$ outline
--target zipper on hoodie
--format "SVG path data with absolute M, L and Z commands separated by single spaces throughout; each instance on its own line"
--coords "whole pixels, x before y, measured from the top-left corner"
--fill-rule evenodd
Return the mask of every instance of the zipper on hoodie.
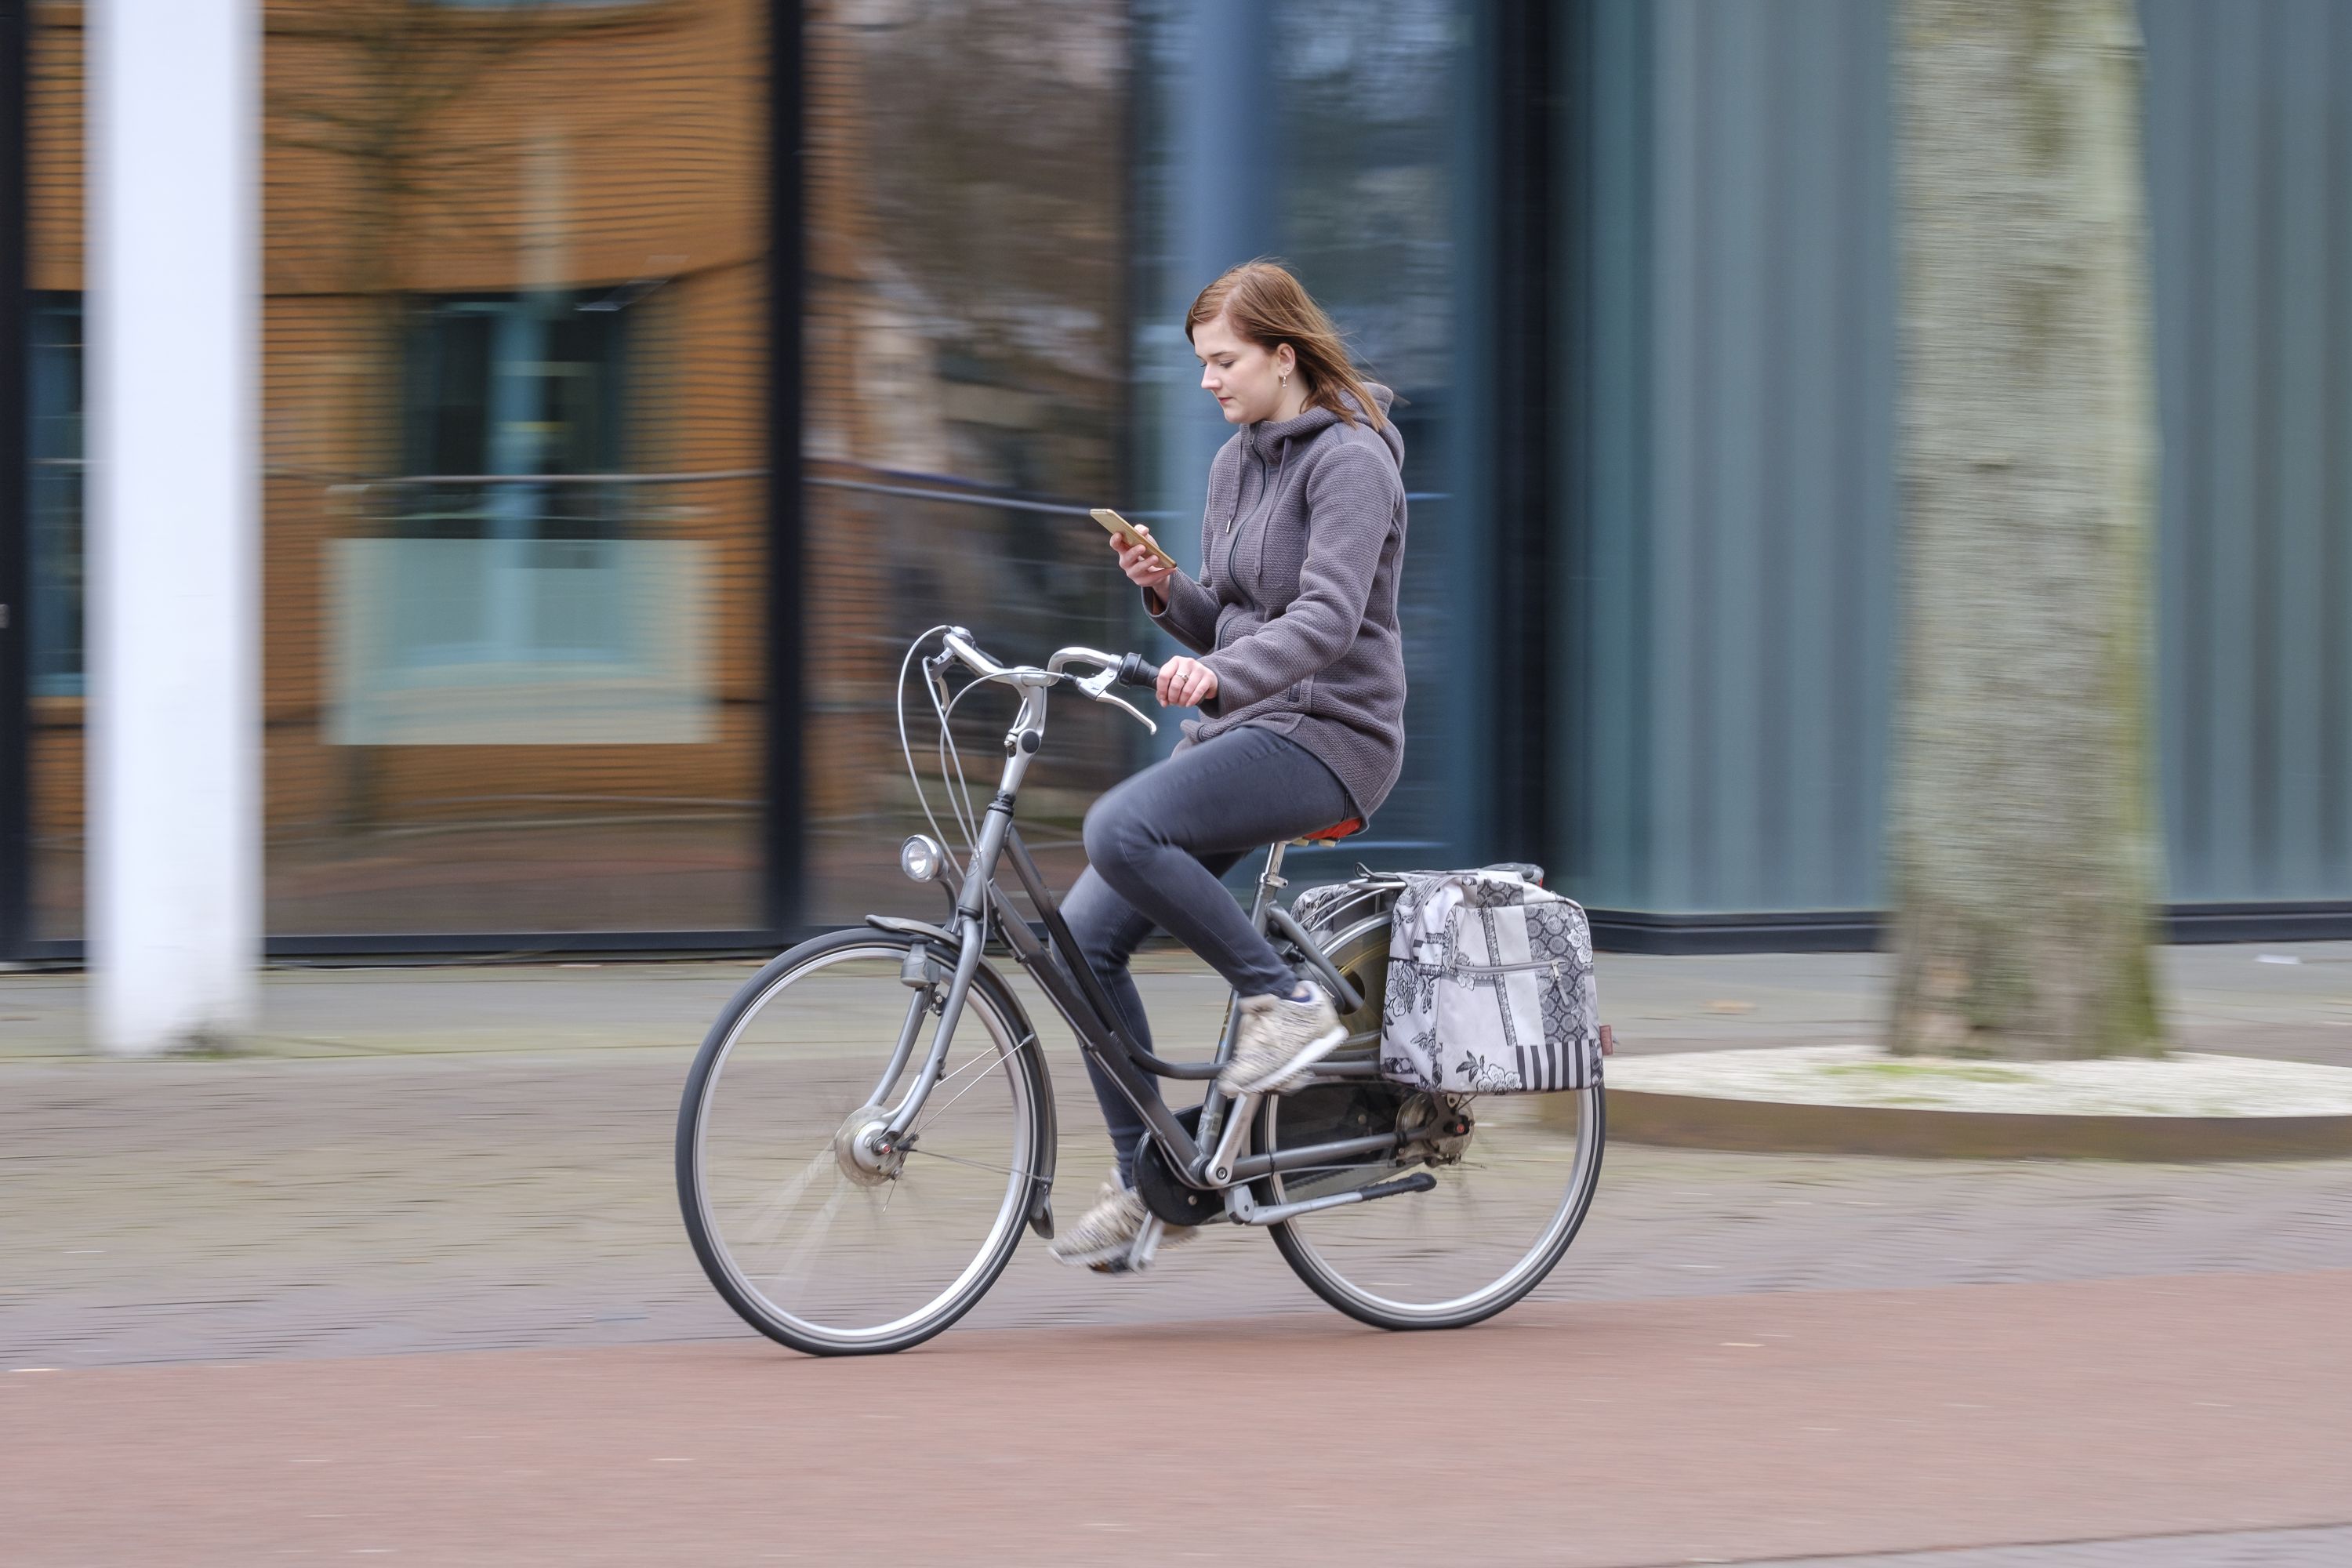
M 1229 511 L 1227 523 L 1223 532 L 1229 539 L 1235 531 L 1239 513 L 1243 503 L 1244 476 L 1237 473 L 1234 501 Z M 1255 461 L 1254 443 L 1245 445 L 1245 460 Z
M 1230 538 L 1235 531 L 1242 505 L 1242 488 L 1237 476 L 1235 502 L 1230 511 L 1224 533 Z M 1263 470 L 1262 460 L 1257 459 L 1253 442 L 1250 450 L 1251 459 Z
M 1261 494 L 1254 511 L 1265 509 L 1278 492 L 1279 482 L 1285 468 L 1290 438 L 1285 437 L 1277 457 L 1277 462 L 1271 475 L 1267 477 L 1262 458 L 1258 463 L 1262 477 Z M 1241 506 L 1237 489 L 1236 502 L 1228 521 L 1223 575 L 1226 581 L 1235 581 L 1232 569 L 1234 552 L 1237 546 L 1237 525 Z

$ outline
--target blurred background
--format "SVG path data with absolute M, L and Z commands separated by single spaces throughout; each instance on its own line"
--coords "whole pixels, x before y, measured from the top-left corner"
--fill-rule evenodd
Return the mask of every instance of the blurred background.
M 1598 0 L 1574 6 L 1426 0 L 310 0 L 268 5 L 262 59 L 266 927 L 274 953 L 751 945 L 929 898 L 896 878 L 892 849 L 917 819 L 897 753 L 889 687 L 908 639 L 946 619 L 1024 660 L 1065 643 L 1152 647 L 1086 507 L 1150 519 L 1188 560 L 1219 422 L 1180 331 L 1182 307 L 1225 264 L 1262 252 L 1288 258 L 1401 398 L 1412 502 L 1408 776 L 1349 862 L 1431 865 L 1532 856 L 1593 910 L 1605 945 L 1657 950 L 1868 946 L 1876 932 L 1897 602 L 1893 437 L 1895 362 L 1889 10 L 1876 0 Z M 2352 930 L 2352 14 L 2327 0 L 2147 0 L 2147 117 L 2164 458 L 2157 669 L 2168 895 L 2178 935 L 2289 938 Z M 82 6 L 34 0 L 0 40 L 24 72 L 24 363 L 0 367 L 26 399 L 0 436 L 27 482 L 0 497 L 0 542 L 28 559 L 31 658 L 0 708 L 0 757 L 25 774 L 0 825 L 0 957 L 73 958 L 83 934 Z M 1151 753 L 1139 728 L 1070 708 L 1025 803 L 1059 878 L 1086 802 Z

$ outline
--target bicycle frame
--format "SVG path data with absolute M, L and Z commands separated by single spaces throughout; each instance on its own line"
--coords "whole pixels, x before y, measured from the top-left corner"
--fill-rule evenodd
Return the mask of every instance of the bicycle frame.
M 1313 1200 L 1269 1211 L 1254 1205 L 1246 1184 L 1278 1171 L 1357 1162 L 1396 1150 L 1400 1141 L 1393 1131 L 1245 1157 L 1239 1152 L 1259 1097 L 1244 1095 L 1237 1103 L 1210 1082 L 1195 1136 L 1165 1105 L 1150 1079 L 1213 1080 L 1234 1047 L 1241 1014 L 1232 1000 L 1215 1057 L 1207 1062 L 1171 1062 L 1152 1056 L 1127 1036 L 1112 1003 L 1077 946 L 1055 898 L 1013 824 L 1018 791 L 1030 762 L 1041 748 L 1048 691 L 1071 679 L 1055 670 L 1003 669 L 991 676 L 1020 689 L 1023 702 L 1005 740 L 1006 760 L 997 793 L 983 815 L 971 862 L 951 882 L 953 929 L 879 917 L 873 923 L 902 931 L 914 928 L 955 943 L 955 960 L 932 1041 L 906 1098 L 889 1112 L 882 1142 L 894 1144 L 913 1124 L 940 1078 L 963 1006 L 982 964 L 991 920 L 1016 959 L 1069 1025 L 1084 1051 L 1134 1105 L 1171 1170 L 1189 1186 L 1224 1194 L 1231 1218 L 1257 1224 L 1353 1197 Z M 1310 936 L 1276 903 L 1286 845 L 1271 845 L 1251 912 L 1259 931 L 1294 943 L 1352 1012 L 1362 1000 Z M 909 1064 L 936 979 L 916 973 L 909 959 L 909 984 L 917 987 L 899 1041 L 869 1104 L 885 1105 Z M 1007 861 L 1044 926 L 1044 940 L 1034 933 L 997 879 L 1000 867 Z M 1309 1083 L 1376 1078 L 1375 1063 L 1324 1063 Z M 927 679 L 936 682 L 944 656 L 924 665 Z M 1116 663 L 1084 650 L 1063 650 L 1055 660 L 1081 656 Z

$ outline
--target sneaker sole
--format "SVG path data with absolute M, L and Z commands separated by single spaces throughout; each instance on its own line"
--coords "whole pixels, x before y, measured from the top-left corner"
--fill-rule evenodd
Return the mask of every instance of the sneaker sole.
M 1081 1254 L 1066 1254 L 1050 1250 L 1049 1254 L 1055 1261 L 1073 1267 L 1082 1267 L 1099 1271 L 1122 1272 L 1125 1268 L 1106 1268 L 1109 1265 L 1122 1265 L 1134 1246 L 1133 1238 L 1114 1245 L 1096 1247 Z M 1197 1226 L 1168 1226 L 1162 1233 L 1158 1250 L 1163 1252 L 1171 1246 L 1181 1246 L 1193 1239 L 1199 1231 Z
M 1116 1245 L 1094 1248 L 1083 1253 L 1048 1252 L 1054 1260 L 1066 1266 L 1097 1268 L 1106 1264 L 1124 1258 L 1132 1247 L 1132 1238 Z
M 1336 1026 L 1302 1049 L 1283 1066 L 1244 1086 L 1230 1089 L 1220 1083 L 1220 1089 L 1231 1096 L 1276 1092 L 1296 1079 L 1345 1042 L 1349 1036 L 1345 1025 Z

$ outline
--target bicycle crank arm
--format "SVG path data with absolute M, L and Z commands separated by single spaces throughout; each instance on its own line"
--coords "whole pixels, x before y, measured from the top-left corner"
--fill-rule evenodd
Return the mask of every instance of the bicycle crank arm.
M 1400 1178 L 1341 1194 L 1289 1204 L 1254 1208 L 1239 1223 L 1259 1227 L 1277 1224 L 1310 1213 L 1408 1194 L 1428 1192 L 1437 1185 L 1434 1176 L 1426 1172 L 1420 1172 Z

